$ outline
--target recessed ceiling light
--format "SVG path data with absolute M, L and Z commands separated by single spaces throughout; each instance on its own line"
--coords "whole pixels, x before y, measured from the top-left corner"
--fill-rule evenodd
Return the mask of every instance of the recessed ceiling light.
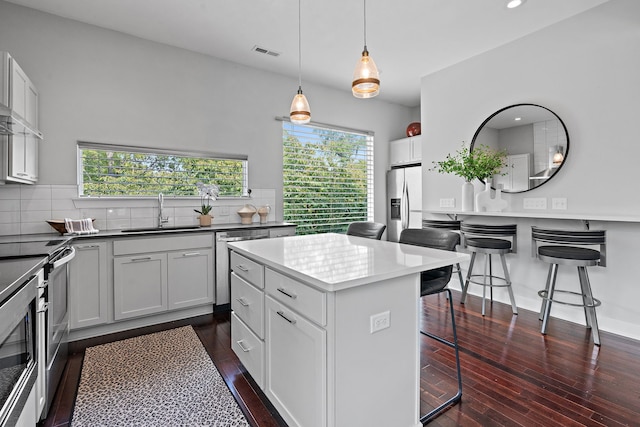
M 521 119 L 521 117 L 517 117 L 513 120 L 518 121 L 522 120 Z
M 526 0 L 508 0 L 506 4 L 506 7 L 510 9 L 516 8 L 520 6 L 526 2 Z

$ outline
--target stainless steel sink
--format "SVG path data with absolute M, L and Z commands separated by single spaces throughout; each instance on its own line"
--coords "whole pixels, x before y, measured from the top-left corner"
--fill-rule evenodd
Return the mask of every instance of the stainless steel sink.
M 156 227 L 142 227 L 136 228 L 122 229 L 121 232 L 139 232 L 162 231 L 172 231 L 177 230 L 196 229 L 201 227 L 198 225 L 186 225 L 182 226 L 172 226 Z

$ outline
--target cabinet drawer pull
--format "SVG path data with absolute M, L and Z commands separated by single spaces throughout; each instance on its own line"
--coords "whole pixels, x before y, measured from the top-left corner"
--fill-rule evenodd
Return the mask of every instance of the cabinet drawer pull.
M 237 297 L 237 301 L 243 306 L 248 307 L 250 304 L 242 297 L 238 298 Z
M 246 347 L 245 344 L 244 340 L 240 340 L 236 342 L 239 345 L 243 352 L 249 352 L 251 349 L 251 347 Z
M 97 248 L 100 246 L 98 245 L 83 245 L 81 246 L 77 246 L 78 249 L 86 249 Z
M 152 258 L 149 256 L 146 257 L 132 258 L 131 259 L 132 262 L 145 261 L 150 261 Z
M 276 313 L 281 317 L 291 324 L 295 324 L 296 322 L 296 320 L 294 319 L 290 319 L 286 316 L 284 314 L 282 311 L 277 311 Z
M 283 288 L 277 288 L 277 292 L 278 291 L 283 294 L 292 299 L 296 299 L 297 297 L 297 295 L 291 292 L 290 292 Z
M 235 268 L 245 272 L 248 272 L 249 270 L 248 268 L 242 265 L 236 265 Z
M 182 256 L 185 257 L 189 257 L 201 255 L 200 254 L 199 252 L 191 252 L 189 253 L 183 253 Z

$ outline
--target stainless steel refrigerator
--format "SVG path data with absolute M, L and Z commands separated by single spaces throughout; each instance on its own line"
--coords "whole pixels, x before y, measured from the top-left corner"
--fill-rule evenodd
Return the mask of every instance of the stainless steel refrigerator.
M 421 166 L 411 166 L 394 168 L 387 172 L 387 237 L 389 241 L 398 242 L 402 229 L 411 228 L 421 228 L 422 216 L 422 170 Z

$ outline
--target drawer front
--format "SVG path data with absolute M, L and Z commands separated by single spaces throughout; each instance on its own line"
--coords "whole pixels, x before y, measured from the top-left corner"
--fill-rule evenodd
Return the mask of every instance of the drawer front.
M 260 289 L 264 289 L 264 267 L 261 265 L 233 251 L 232 250 L 230 258 L 230 269 L 239 276 Z
M 250 329 L 260 338 L 264 339 L 264 295 L 263 291 L 259 290 L 241 278 L 235 273 L 231 273 L 231 307 L 233 311 L 239 318 L 243 320 Z
M 266 271 L 266 290 L 272 297 L 313 321 L 322 326 L 326 326 L 326 294 L 302 283 L 267 268 Z
M 264 389 L 264 342 L 259 339 L 233 312 L 231 318 L 231 346 L 234 352 L 261 389 Z
M 113 244 L 113 250 L 115 256 L 119 255 L 171 251 L 186 250 L 196 248 L 213 248 L 213 238 L 211 233 L 191 233 L 187 236 L 157 237 L 149 236 L 141 238 L 123 239 L 116 239 Z

